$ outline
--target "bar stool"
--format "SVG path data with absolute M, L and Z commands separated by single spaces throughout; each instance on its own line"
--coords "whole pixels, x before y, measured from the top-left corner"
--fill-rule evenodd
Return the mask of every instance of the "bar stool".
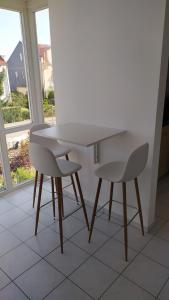
M 38 224 L 39 218 L 41 199 L 44 175 L 50 176 L 55 182 L 56 189 L 58 194 L 58 205 L 59 225 L 60 235 L 61 253 L 63 253 L 63 242 L 62 211 L 63 196 L 62 185 L 62 177 L 70 176 L 74 174 L 76 179 L 80 197 L 81 202 L 81 206 L 83 209 L 85 219 L 88 230 L 89 230 L 89 224 L 82 191 L 78 174 L 78 172 L 81 168 L 81 165 L 73 162 L 60 159 L 56 160 L 55 156 L 51 150 L 39 144 L 33 143 L 31 142 L 29 146 L 30 157 L 33 165 L 40 175 L 40 181 L 38 199 L 36 217 L 35 231 L 35 235 L 37 235 Z
M 100 192 L 102 181 L 103 179 L 110 182 L 110 195 L 108 203 L 109 203 L 109 221 L 111 217 L 112 201 L 119 202 L 114 200 L 113 199 L 113 191 L 114 183 L 122 183 L 123 195 L 123 208 L 124 230 L 125 254 L 125 260 L 128 261 L 128 237 L 127 226 L 133 221 L 135 217 L 139 214 L 140 221 L 142 233 L 144 236 L 144 230 L 142 212 L 139 189 L 137 176 L 142 172 L 145 167 L 147 161 L 148 155 L 148 145 L 149 144 L 145 143 L 133 151 L 130 155 L 127 161 L 114 161 L 110 163 L 104 165 L 96 170 L 95 175 L 99 178 L 94 207 L 89 235 L 89 243 L 90 243 L 93 230 L 94 224 Z M 135 187 L 137 200 L 137 212 L 132 219 L 128 223 L 127 216 L 127 210 L 126 187 L 126 182 L 134 180 Z
M 68 153 L 72 150 L 70 148 L 55 141 L 51 139 L 47 139 L 47 140 L 41 137 L 39 137 L 33 134 L 36 131 L 52 127 L 48 124 L 47 124 L 41 123 L 43 124 L 36 124 L 31 127 L 30 132 L 30 142 L 34 142 L 48 147 L 52 152 L 56 158 L 60 157 L 65 156 L 66 160 L 70 160 L 69 159 Z M 38 172 L 36 169 L 34 185 L 33 200 L 33 208 L 35 203 L 37 185 L 38 179 Z M 78 198 L 75 184 L 74 179 L 72 174 L 71 176 L 71 180 L 75 196 L 77 202 L 78 202 Z M 51 180 L 52 192 L 53 190 L 53 186 L 54 184 L 52 178 Z

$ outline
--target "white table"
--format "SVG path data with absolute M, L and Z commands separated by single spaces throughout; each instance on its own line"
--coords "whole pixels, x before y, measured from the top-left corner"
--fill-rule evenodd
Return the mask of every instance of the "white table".
M 59 140 L 65 142 L 74 144 L 86 147 L 94 146 L 94 163 L 98 163 L 100 161 L 99 152 L 99 146 L 100 142 L 126 132 L 125 130 L 121 130 L 112 128 L 102 127 L 93 125 L 77 123 L 67 123 L 55 126 L 34 132 L 33 134 L 39 136 L 39 137 L 48 138 L 55 140 Z

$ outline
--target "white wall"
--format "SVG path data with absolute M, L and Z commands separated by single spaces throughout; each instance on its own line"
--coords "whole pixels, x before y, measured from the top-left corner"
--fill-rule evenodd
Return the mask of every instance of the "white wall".
M 155 132 L 159 82 L 162 47 L 163 32 L 166 0 L 67 0 L 49 0 L 49 5 L 51 28 L 52 49 L 54 72 L 55 93 L 57 100 L 57 117 L 59 122 L 70 122 L 74 121 L 127 129 L 131 133 L 124 137 L 105 142 L 102 147 L 102 163 L 109 161 L 116 157 L 124 158 L 136 142 L 148 141 L 150 145 L 149 161 L 146 169 L 141 177 L 140 188 L 142 195 L 145 227 L 153 222 L 154 212 L 155 189 L 152 195 L 152 176 L 156 181 L 157 169 L 157 163 L 152 175 L 153 148 Z M 84 169 L 83 179 L 86 198 L 91 194 L 90 200 L 93 200 L 95 187 L 93 184 L 95 180 L 93 173 L 94 168 L 91 157 L 91 153 L 85 152 L 80 149 L 80 153 Z M 121 192 L 118 188 L 115 193 L 115 197 L 121 198 Z M 102 199 L 107 195 L 103 188 Z M 130 201 L 134 202 L 134 198 L 130 196 Z M 132 188 L 129 184 L 129 194 Z

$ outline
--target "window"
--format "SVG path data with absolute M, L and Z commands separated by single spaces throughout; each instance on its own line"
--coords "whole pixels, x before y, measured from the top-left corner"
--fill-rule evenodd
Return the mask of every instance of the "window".
M 48 9 L 42 9 L 44 10 L 37 11 L 35 14 L 36 24 L 38 49 L 39 61 L 40 76 L 41 80 L 42 94 L 42 102 L 44 118 L 45 122 L 53 124 L 56 123 L 56 118 L 54 92 L 53 76 L 52 63 L 51 42 L 50 38 L 49 17 L 49 13 Z
M 3 172 L 2 158 L 1 155 L 1 148 L 0 150 L 0 192 L 5 190 L 5 182 Z
M 6 190 L 10 190 L 14 187 L 33 178 L 35 173 L 30 161 L 28 152 L 29 130 L 31 126 L 33 116 L 34 122 L 38 122 L 44 115 L 44 121 L 48 123 L 55 123 L 56 119 L 55 114 L 55 105 L 52 66 L 52 60 L 49 25 L 49 14 L 48 9 L 44 9 L 35 13 L 33 12 L 36 22 L 37 39 L 38 43 L 39 65 L 42 93 L 41 102 L 38 107 L 31 99 L 30 94 L 35 99 L 39 99 L 38 89 L 37 94 L 33 87 L 30 92 L 29 84 L 34 87 L 33 82 L 36 78 L 34 74 L 29 77 L 27 66 L 32 72 L 31 59 L 31 51 L 30 46 L 25 52 L 25 40 L 29 46 L 30 41 L 29 28 L 29 24 L 23 19 L 27 12 L 21 7 L 20 11 L 9 10 L 0 8 L 0 98 L 0 186 L 0 191 Z M 26 30 L 22 36 L 23 26 Z M 25 55 L 30 51 L 27 58 Z M 40 80 L 37 80 L 37 86 Z M 4 73 L 1 71 L 4 69 Z
M 23 60 L 22 53 L 20 53 L 20 61 L 22 61 Z
M 29 156 L 29 151 L 28 147 L 29 139 L 29 132 L 30 131 L 26 130 L 24 131 L 7 134 L 6 137 L 10 167 L 11 174 L 13 185 L 16 185 L 33 178 L 35 173 L 30 161 Z
M 15 186 L 33 178 L 35 172 L 30 162 L 28 150 L 29 132 L 29 127 L 30 127 L 33 105 L 30 105 L 29 92 L 29 88 L 27 82 L 27 71 L 25 61 L 24 41 L 22 38 L 22 24 L 21 20 L 22 16 L 21 12 L 0 9 L 0 37 L 1 41 L 0 46 L 0 84 L 3 88 L 0 93 L 0 143 L 1 147 L 0 152 L 0 191 L 11 189 Z M 6 72 L 1 74 L 1 64 Z
M 18 12 L 8 10 L 0 9 L 0 36 L 1 40 L 0 47 L 0 57 L 2 52 L 3 54 L 4 64 L 6 68 L 6 74 L 3 79 L 4 83 L 4 94 L 6 97 L 0 102 L 0 106 L 4 122 L 5 128 L 13 127 L 27 124 L 31 122 L 31 116 L 30 103 L 28 93 L 28 86 L 26 78 L 23 74 L 26 74 L 27 71 L 25 65 L 24 56 L 24 45 L 22 37 L 21 14 Z M 2 25 L 4 21 L 5 26 Z

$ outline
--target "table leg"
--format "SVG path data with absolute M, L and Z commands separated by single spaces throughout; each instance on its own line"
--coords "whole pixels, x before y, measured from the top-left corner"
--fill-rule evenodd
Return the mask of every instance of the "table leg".
M 100 145 L 101 144 L 97 143 L 95 144 L 94 145 L 94 162 L 95 164 L 100 162 Z

